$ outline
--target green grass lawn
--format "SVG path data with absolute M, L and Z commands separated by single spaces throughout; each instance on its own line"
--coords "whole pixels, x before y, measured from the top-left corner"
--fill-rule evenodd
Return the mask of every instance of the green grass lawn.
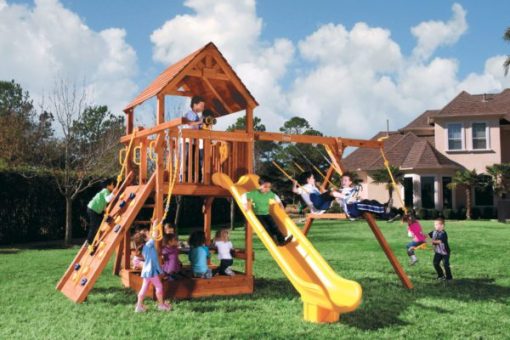
M 510 279 L 509 252 L 510 226 L 487 221 L 459 222 L 448 222 L 446 226 L 453 254 L 451 260 L 454 282 L 435 282 L 431 251 L 418 251 L 419 263 L 409 268 L 404 246 L 408 241 L 404 225 L 381 223 L 382 230 L 415 285 L 415 289 L 409 291 L 402 286 L 365 222 L 316 222 L 309 235 L 310 239 L 335 270 L 343 277 L 358 281 L 363 287 L 363 302 L 355 312 L 342 315 L 339 323 L 318 325 L 302 321 L 302 303 L 299 296 L 259 241 L 255 238 L 255 292 L 252 296 L 221 297 L 174 302 L 174 311 L 167 313 L 156 312 L 152 301 L 147 302 L 152 309 L 146 314 L 134 314 L 135 293 L 122 287 L 119 279 L 111 274 L 111 264 L 106 269 L 85 303 L 77 306 L 55 289 L 55 285 L 76 253 L 77 249 L 0 249 L 0 339 L 28 338 L 47 339 L 72 338 L 78 339 L 141 338 L 283 338 L 302 336 L 309 338 L 491 338 L 508 338 L 510 327 Z M 241 247 L 244 230 L 233 231 L 233 242 Z M 425 231 L 432 231 L 432 222 L 422 222 Z M 243 263 L 238 260 L 237 265 L 242 268 Z

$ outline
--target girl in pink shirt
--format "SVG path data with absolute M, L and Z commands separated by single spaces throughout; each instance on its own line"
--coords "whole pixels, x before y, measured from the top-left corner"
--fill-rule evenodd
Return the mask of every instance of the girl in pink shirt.
M 418 260 L 414 252 L 415 248 L 424 243 L 425 243 L 426 237 L 422 232 L 422 228 L 415 216 L 411 213 L 404 216 L 403 221 L 407 223 L 408 227 L 407 229 L 409 237 L 412 237 L 412 241 L 406 245 L 407 253 L 410 258 L 410 265 L 414 265 Z

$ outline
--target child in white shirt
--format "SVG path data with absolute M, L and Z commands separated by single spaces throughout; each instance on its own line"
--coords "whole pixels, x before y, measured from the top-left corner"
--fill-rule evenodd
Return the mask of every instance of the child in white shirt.
M 229 239 L 229 229 L 222 229 L 217 231 L 214 241 L 214 245 L 217 250 L 217 256 L 220 261 L 220 266 L 213 272 L 222 275 L 234 276 L 235 275 L 231 267 L 233 264 L 233 259 L 232 254 L 234 250 L 232 243 Z

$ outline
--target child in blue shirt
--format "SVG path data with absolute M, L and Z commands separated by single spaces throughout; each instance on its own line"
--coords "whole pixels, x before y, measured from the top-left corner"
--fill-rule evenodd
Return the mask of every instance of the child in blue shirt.
M 205 233 L 202 231 L 195 231 L 191 233 L 188 243 L 190 247 L 189 255 L 189 261 L 190 259 L 193 275 L 193 276 L 197 278 L 201 278 L 210 279 L 212 276 L 212 272 L 208 265 L 208 260 L 210 256 L 209 248 L 205 244 Z

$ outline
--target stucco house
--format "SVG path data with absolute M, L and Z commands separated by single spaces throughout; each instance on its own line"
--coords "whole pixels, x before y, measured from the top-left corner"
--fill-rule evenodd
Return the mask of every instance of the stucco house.
M 461 169 L 475 169 L 479 173 L 486 173 L 486 167 L 497 163 L 510 162 L 510 88 L 498 94 L 481 94 L 473 95 L 463 91 L 444 107 L 439 110 L 428 110 L 397 131 L 390 132 L 384 149 L 391 164 L 398 167 L 405 175 L 404 183 L 399 188 L 406 206 L 441 210 L 449 208 L 458 209 L 466 205 L 464 190 L 450 190 L 446 185 L 451 182 L 454 172 Z M 344 165 L 348 170 L 357 172 L 363 182 L 362 196 L 387 202 L 388 194 L 384 185 L 374 184 L 371 175 L 375 170 L 383 168 L 383 160 L 378 150 L 364 149 L 357 149 L 345 158 Z M 494 207 L 497 199 L 490 190 L 484 191 L 476 190 L 473 194 L 475 207 Z M 372 138 L 377 139 L 387 133 L 381 132 Z M 400 206 L 397 199 L 395 205 Z

